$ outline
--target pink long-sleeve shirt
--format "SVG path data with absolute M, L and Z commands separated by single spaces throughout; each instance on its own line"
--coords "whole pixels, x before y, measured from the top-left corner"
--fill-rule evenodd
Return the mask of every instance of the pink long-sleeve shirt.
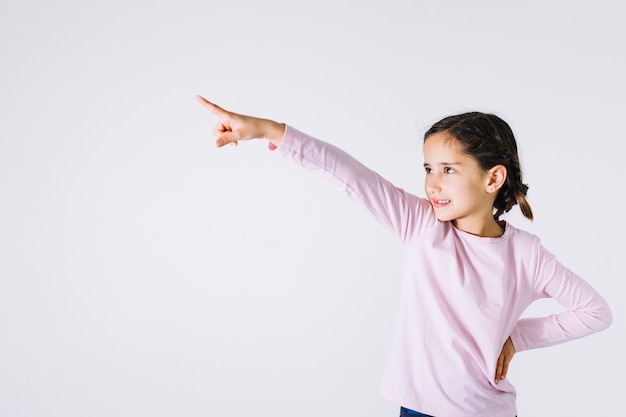
M 455 228 L 450 221 L 438 221 L 429 202 L 398 188 L 338 148 L 286 126 L 284 137 L 278 149 L 279 153 L 312 171 L 323 174 L 360 203 L 378 220 L 398 236 L 405 243 L 405 269 L 400 313 L 381 390 L 387 399 L 405 407 L 438 417 L 512 417 L 516 415 L 516 391 L 507 379 L 495 384 L 496 363 L 504 343 L 510 335 L 517 352 L 557 344 L 597 332 L 609 326 L 612 319 L 608 304 L 588 283 L 560 263 L 540 242 L 539 238 L 506 223 L 503 235 L 497 238 L 478 237 Z M 561 313 L 547 317 L 519 319 L 523 312 L 534 300 L 552 297 L 566 309 Z

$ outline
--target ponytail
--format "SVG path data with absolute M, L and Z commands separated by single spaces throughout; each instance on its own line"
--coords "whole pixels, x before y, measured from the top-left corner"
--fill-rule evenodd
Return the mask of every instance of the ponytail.
M 518 191 L 515 196 L 516 197 L 516 201 L 519 206 L 520 209 L 525 218 L 532 221 L 534 218 L 532 209 L 529 203 L 526 198 L 525 192 L 523 193 Z M 526 188 L 528 188 L 527 185 Z

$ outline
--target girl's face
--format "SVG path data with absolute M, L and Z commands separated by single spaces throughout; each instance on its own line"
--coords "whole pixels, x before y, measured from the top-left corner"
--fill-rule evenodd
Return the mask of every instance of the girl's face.
M 440 221 L 452 221 L 455 226 L 464 231 L 483 236 L 486 230 L 492 230 L 495 223 L 493 216 L 493 205 L 496 195 L 494 191 L 492 173 L 482 169 L 474 158 L 462 152 L 458 141 L 448 133 L 444 131 L 429 136 L 424 143 L 424 166 L 426 171 L 425 188 L 427 197 Z

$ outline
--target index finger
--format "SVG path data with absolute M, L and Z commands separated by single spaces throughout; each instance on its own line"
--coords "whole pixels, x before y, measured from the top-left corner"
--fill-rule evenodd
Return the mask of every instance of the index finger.
M 214 114 L 220 118 L 228 115 L 228 112 L 217 105 L 207 100 L 203 97 L 199 95 L 197 95 L 197 99 L 202 105 L 208 109 Z

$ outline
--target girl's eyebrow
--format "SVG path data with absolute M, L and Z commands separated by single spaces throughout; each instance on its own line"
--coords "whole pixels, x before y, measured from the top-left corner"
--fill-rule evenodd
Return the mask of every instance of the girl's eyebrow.
M 454 165 L 461 165 L 461 163 L 457 162 L 441 162 L 436 165 L 447 165 L 445 166 Z M 425 162 L 424 165 L 424 167 L 429 166 L 432 164 Z

